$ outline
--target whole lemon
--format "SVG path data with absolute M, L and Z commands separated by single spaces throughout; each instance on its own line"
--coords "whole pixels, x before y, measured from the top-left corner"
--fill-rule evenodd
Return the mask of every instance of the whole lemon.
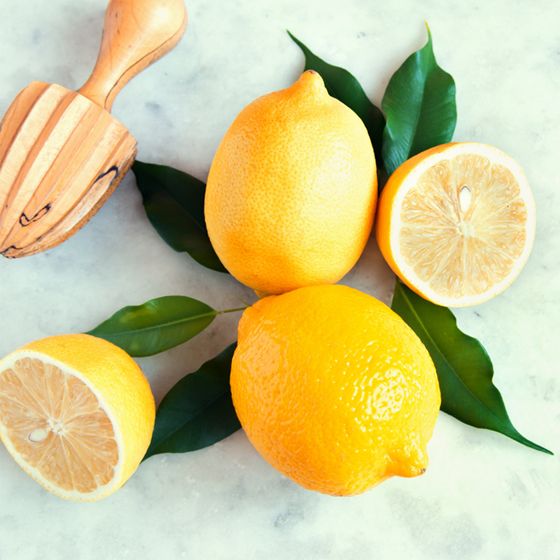
M 260 97 L 242 110 L 225 135 L 215 155 L 208 178 L 205 202 L 206 223 L 213 247 L 228 271 L 241 282 L 262 293 L 278 294 L 304 286 L 337 282 L 354 266 L 362 253 L 371 231 L 377 198 L 377 182 L 375 156 L 368 133 L 361 119 L 343 103 L 329 96 L 320 74 L 307 70 L 292 87 Z
M 432 434 L 440 405 L 440 392 L 434 366 L 426 349 L 411 329 L 387 306 L 371 296 L 346 286 L 330 285 L 302 288 L 283 295 L 266 297 L 245 311 L 239 326 L 238 346 L 232 362 L 231 385 L 234 405 L 245 432 L 255 447 L 268 462 L 291 479 L 309 489 L 333 495 L 351 495 L 360 493 L 393 475 L 411 477 L 423 474 L 428 464 L 426 446 Z

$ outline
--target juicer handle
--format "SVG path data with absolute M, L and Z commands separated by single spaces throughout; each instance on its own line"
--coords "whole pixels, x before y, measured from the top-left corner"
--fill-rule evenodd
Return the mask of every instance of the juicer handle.
M 130 80 L 144 69 L 172 50 L 182 37 L 187 25 L 187 14 L 184 0 L 111 0 L 106 11 L 102 42 L 96 65 L 89 79 L 78 92 L 109 111 L 117 94 Z

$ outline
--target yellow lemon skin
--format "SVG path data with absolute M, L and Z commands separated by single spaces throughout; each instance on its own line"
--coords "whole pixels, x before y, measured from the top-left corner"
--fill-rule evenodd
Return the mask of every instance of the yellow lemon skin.
M 349 108 L 329 95 L 319 74 L 307 70 L 292 87 L 258 98 L 241 111 L 223 138 L 215 155 L 208 178 L 205 202 L 205 218 L 212 245 L 225 267 L 239 281 L 261 293 L 278 294 L 304 286 L 337 282 L 354 266 L 362 253 L 371 231 L 377 199 L 377 181 L 375 157 L 369 136 L 361 119 Z
M 399 316 L 378 300 L 353 288 L 339 285 L 327 285 L 302 288 L 282 295 L 266 297 L 245 311 L 239 326 L 238 346 L 232 362 L 231 385 L 234 405 L 245 432 L 255 447 L 268 462 L 285 475 L 306 488 L 328 494 L 342 496 L 359 494 L 391 476 L 413 477 L 424 473 L 428 463 L 426 447 L 434 428 L 441 400 L 435 368 L 426 348 Z

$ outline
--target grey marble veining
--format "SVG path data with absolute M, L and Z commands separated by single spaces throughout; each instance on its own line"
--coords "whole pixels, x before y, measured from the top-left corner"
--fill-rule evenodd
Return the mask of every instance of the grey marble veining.
M 558 355 L 558 325 L 560 318 L 560 189 L 559 178 L 560 3 L 556 0 L 517 1 L 365 0 L 239 0 L 235 2 L 189 0 L 190 25 L 185 39 L 174 52 L 129 84 L 115 103 L 114 112 L 139 139 L 140 159 L 172 164 L 204 179 L 219 139 L 236 113 L 257 95 L 287 86 L 303 67 L 302 55 L 284 31 L 288 28 L 327 60 L 352 70 L 377 104 L 394 69 L 425 40 L 423 20 L 430 22 L 439 61 L 457 81 L 459 117 L 456 139 L 490 142 L 509 152 L 523 164 L 534 189 L 539 214 L 535 250 L 522 276 L 504 295 L 480 307 L 456 312 L 462 328 L 482 340 L 494 361 L 497 382 L 516 426 L 527 436 L 560 453 L 560 371 Z M 267 466 L 240 432 L 212 448 L 189 455 L 156 457 L 145 463 L 122 491 L 95 506 L 67 504 L 47 495 L 25 475 L 0 448 L 0 560 L 181 559 L 359 560 L 410 559 L 491 560 L 559 560 L 560 462 L 487 431 L 474 430 L 441 413 L 430 448 L 431 464 L 426 475 L 414 480 L 393 479 L 364 495 L 349 499 L 330 498 L 302 490 Z M 218 308 L 236 306 L 253 296 L 229 277 L 205 270 L 189 259 L 168 249 L 147 222 L 132 178 L 128 177 L 102 211 L 83 231 L 56 250 L 22 261 L 0 261 L 1 356 L 33 338 L 88 329 L 122 306 L 165 294 L 190 294 Z M 96 56 L 105 3 L 101 0 L 0 0 L 0 113 L 20 89 L 36 78 L 78 88 L 85 80 Z M 141 361 L 158 399 L 180 378 L 234 340 L 237 316 L 226 316 L 192 342 L 163 355 Z M 372 242 L 346 282 L 389 301 L 393 280 Z

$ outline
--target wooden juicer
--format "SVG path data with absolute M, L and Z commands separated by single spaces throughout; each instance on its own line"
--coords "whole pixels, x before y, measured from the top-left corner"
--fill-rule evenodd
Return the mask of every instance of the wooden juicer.
M 0 253 L 6 257 L 16 258 L 35 254 L 58 245 L 79 230 L 99 209 L 115 189 L 130 168 L 136 156 L 136 141 L 131 134 L 110 112 L 115 97 L 130 79 L 168 52 L 178 43 L 186 28 L 187 18 L 184 0 L 111 0 L 106 13 L 102 43 L 96 65 L 91 76 L 81 89 L 76 92 L 59 85 L 34 82 L 21 91 L 9 108 L 0 125 Z

